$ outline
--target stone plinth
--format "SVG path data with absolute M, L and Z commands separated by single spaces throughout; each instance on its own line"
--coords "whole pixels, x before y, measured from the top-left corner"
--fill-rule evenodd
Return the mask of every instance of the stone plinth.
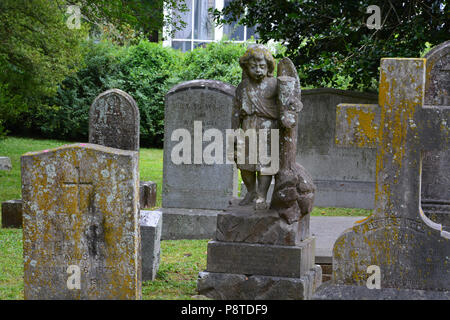
M 154 280 L 158 271 L 160 260 L 160 245 L 162 225 L 162 213 L 158 211 L 149 211 L 141 210 L 140 213 L 141 246 L 142 268 L 142 281 Z

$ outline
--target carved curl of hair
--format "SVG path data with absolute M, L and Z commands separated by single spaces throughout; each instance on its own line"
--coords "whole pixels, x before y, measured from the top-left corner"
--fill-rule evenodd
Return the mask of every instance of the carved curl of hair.
M 247 51 L 244 54 L 240 59 L 239 61 L 240 65 L 244 72 L 245 73 L 247 73 L 247 65 L 252 57 L 259 56 L 263 55 L 266 61 L 268 69 L 268 76 L 272 78 L 275 67 L 275 60 L 272 55 L 270 51 L 264 46 L 259 44 L 255 44 L 248 47 Z

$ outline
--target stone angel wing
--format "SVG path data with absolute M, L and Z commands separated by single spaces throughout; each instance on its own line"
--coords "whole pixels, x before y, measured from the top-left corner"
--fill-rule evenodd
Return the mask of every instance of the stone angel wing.
M 281 59 L 278 64 L 277 67 L 277 78 L 284 77 L 286 77 L 285 76 L 294 78 L 296 80 L 294 96 L 295 96 L 294 101 L 291 102 L 296 105 L 296 112 L 300 112 L 303 107 L 303 105 L 301 102 L 301 91 L 300 82 L 297 71 L 293 63 L 289 58 L 285 57 L 285 58 Z

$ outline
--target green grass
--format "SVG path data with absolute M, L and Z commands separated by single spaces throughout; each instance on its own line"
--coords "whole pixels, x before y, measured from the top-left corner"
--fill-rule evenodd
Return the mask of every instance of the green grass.
M 198 273 L 206 268 L 206 262 L 207 240 L 167 240 L 161 242 L 161 261 L 156 280 L 143 283 L 143 299 L 196 299 L 196 282 Z M 11 299 L 23 299 L 23 273 L 22 250 L 22 234 L 21 229 L 0 229 L 0 300 Z M 9 156 L 12 163 L 12 171 L 0 171 L 0 202 L 21 198 L 20 156 L 27 152 L 49 149 L 72 143 L 64 141 L 11 137 L 0 141 L 0 156 Z M 163 156 L 163 149 L 140 148 L 140 181 L 153 181 L 157 183 L 157 207 L 161 207 L 161 199 Z M 367 216 L 371 211 L 361 209 L 325 208 L 315 207 L 312 213 L 313 216 Z

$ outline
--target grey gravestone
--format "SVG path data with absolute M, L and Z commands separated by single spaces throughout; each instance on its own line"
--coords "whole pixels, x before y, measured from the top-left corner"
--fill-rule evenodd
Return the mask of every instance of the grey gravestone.
M 379 266 L 381 290 L 371 290 L 372 295 L 359 297 L 383 299 L 390 295 L 389 289 L 412 291 L 417 290 L 450 291 L 450 265 L 447 260 L 450 249 L 450 233 L 426 217 L 420 209 L 421 162 L 422 152 L 426 150 L 447 150 L 449 143 L 450 107 L 424 106 L 426 59 L 416 59 L 386 58 L 381 60 L 380 73 L 380 105 L 339 105 L 337 112 L 337 125 L 336 140 L 338 144 L 365 147 L 377 147 L 377 174 L 374 213 L 342 234 L 336 241 L 333 250 L 333 288 L 319 289 L 317 298 L 323 297 L 322 290 L 326 290 L 328 296 L 336 299 L 344 296 L 356 286 L 366 287 L 370 274 L 367 270 L 369 266 Z
M 211 238 L 214 234 L 217 213 L 226 208 L 231 197 L 237 194 L 237 172 L 234 164 L 225 164 L 226 145 L 223 140 L 223 164 L 207 164 L 203 161 L 194 164 L 194 121 L 201 121 L 202 129 L 202 134 L 209 129 L 217 129 L 225 136 L 226 130 L 231 128 L 233 98 L 235 93 L 235 87 L 229 84 L 213 80 L 194 80 L 178 84 L 166 94 L 165 111 L 164 155 L 162 200 L 162 211 L 164 216 L 163 239 L 175 239 L 188 238 L 192 239 Z M 172 140 L 172 133 L 178 129 L 186 129 L 191 135 L 191 164 L 175 164 L 171 158 L 172 149 L 181 142 Z M 211 143 L 212 142 L 202 142 L 202 150 Z M 189 229 L 192 233 L 185 229 L 186 224 L 193 227 Z M 203 225 L 196 226 L 200 223 L 199 219 L 203 221 Z M 211 226 L 209 230 L 204 230 L 207 226 Z
M 0 157 L 0 170 L 4 170 L 7 171 L 11 170 L 12 167 L 10 158 L 8 157 Z
M 22 228 L 22 199 L 16 200 L 11 200 L 3 202 L 1 207 L 2 213 L 2 228 Z
M 374 205 L 373 194 L 375 190 L 375 162 L 376 154 L 374 149 L 351 147 L 344 150 L 335 145 L 336 107 L 339 103 L 378 103 L 377 93 L 364 93 L 328 88 L 320 88 L 320 89 L 302 90 L 302 101 L 304 106 L 299 121 L 297 147 L 297 159 L 311 174 L 317 189 L 315 196 L 315 206 L 328 207 L 339 207 L 373 209 Z
M 118 89 L 110 89 L 98 95 L 90 107 L 89 116 L 89 143 L 98 144 L 113 148 L 137 151 L 139 150 L 139 133 L 140 119 L 139 110 L 134 100 L 130 95 L 123 91 Z
M 426 215 L 435 222 L 444 225 L 450 232 L 450 150 L 443 150 L 441 151 L 426 151 L 422 161 L 422 207 Z M 425 55 L 427 62 L 425 94 L 425 105 L 450 106 L 450 41 L 446 41 L 433 49 Z
M 162 227 L 162 214 L 158 211 L 151 211 L 141 210 L 140 213 L 141 245 L 142 267 L 142 281 L 154 280 L 158 271 L 160 260 L 160 243 Z
M 93 144 L 76 144 L 39 152 L 27 153 L 21 157 L 22 175 L 24 279 L 24 299 L 141 299 L 140 234 L 139 230 L 138 185 L 139 177 L 137 152 L 115 149 Z

